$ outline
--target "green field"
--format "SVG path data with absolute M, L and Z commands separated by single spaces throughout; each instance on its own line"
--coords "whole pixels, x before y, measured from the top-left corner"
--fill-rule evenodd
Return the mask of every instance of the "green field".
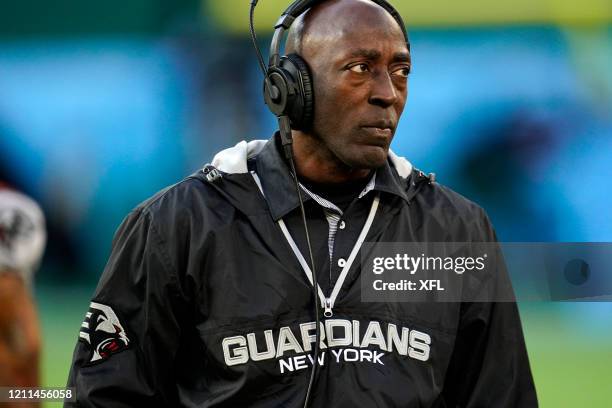
M 597 408 L 612 408 L 612 314 L 582 315 L 571 311 L 576 305 L 543 304 L 521 304 L 521 311 L 526 339 L 541 407 L 548 408 L 580 407 Z M 91 289 L 57 289 L 45 288 L 37 291 L 37 301 L 41 320 L 44 343 L 42 371 L 42 381 L 45 386 L 65 386 L 73 349 L 77 338 L 80 325 L 88 306 Z M 44 407 L 61 407 L 60 403 L 48 403 Z M 584 324 L 589 318 L 598 323 Z

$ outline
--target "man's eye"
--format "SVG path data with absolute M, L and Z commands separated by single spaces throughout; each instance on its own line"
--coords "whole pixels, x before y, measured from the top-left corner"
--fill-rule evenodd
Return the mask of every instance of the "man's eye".
M 357 73 L 363 73 L 369 71 L 368 65 L 363 63 L 359 64 L 357 64 L 349 67 L 349 71 L 350 70 Z
M 406 78 L 409 76 L 410 72 L 410 67 L 406 66 L 404 66 L 393 71 L 392 74 L 395 75 L 397 75 Z

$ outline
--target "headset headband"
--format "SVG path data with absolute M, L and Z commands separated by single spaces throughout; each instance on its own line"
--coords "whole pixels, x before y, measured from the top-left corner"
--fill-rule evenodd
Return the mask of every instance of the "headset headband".
M 310 8 L 327 0 L 296 0 L 284 11 L 274 27 L 275 31 L 271 42 L 268 67 L 274 67 L 279 65 L 280 61 L 280 47 L 282 38 L 285 31 L 289 29 L 297 17 Z M 410 50 L 410 44 L 404 22 L 395 8 L 385 0 L 370 0 L 386 10 L 395 20 L 399 25 L 404 35 L 409 52 Z

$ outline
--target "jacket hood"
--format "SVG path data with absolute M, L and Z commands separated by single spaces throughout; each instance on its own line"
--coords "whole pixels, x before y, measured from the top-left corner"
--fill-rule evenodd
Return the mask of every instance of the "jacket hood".
M 265 190 L 259 179 L 251 176 L 248 161 L 252 158 L 265 151 L 264 147 L 270 140 L 254 140 L 249 142 L 242 141 L 230 148 L 221 151 L 214 156 L 211 164 L 207 164 L 203 170 L 203 175 L 208 183 L 212 187 L 228 201 L 233 207 L 246 214 L 253 214 L 263 210 L 270 209 L 274 218 L 283 217 L 269 207 L 263 208 L 264 203 L 259 200 L 252 200 L 252 189 L 255 182 L 260 191 Z M 409 203 L 424 186 L 434 182 L 434 174 L 426 175 L 417 169 L 405 158 L 397 155 L 389 149 L 388 157 L 390 166 L 397 174 L 395 181 L 403 192 L 403 198 Z M 292 206 L 291 202 L 282 202 L 286 206 Z
M 213 166 L 222 172 L 231 174 L 248 172 L 247 164 L 247 160 L 260 152 L 269 140 L 254 140 L 249 142 L 242 141 L 230 148 L 223 150 L 215 155 L 212 162 Z M 391 150 L 389 150 L 389 158 L 392 164 L 400 176 L 405 179 L 411 174 L 413 167 L 411 163 L 405 158 L 397 155 Z

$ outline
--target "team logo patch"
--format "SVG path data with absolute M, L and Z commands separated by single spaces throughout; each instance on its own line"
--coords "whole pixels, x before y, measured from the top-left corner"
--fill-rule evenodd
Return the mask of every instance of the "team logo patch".
M 85 342 L 91 347 L 92 353 L 89 362 L 92 363 L 108 359 L 111 355 L 126 349 L 129 345 L 130 341 L 127 336 L 125 330 L 111 307 L 95 302 L 91 302 L 89 310 L 83 323 L 79 334 L 80 339 Z

